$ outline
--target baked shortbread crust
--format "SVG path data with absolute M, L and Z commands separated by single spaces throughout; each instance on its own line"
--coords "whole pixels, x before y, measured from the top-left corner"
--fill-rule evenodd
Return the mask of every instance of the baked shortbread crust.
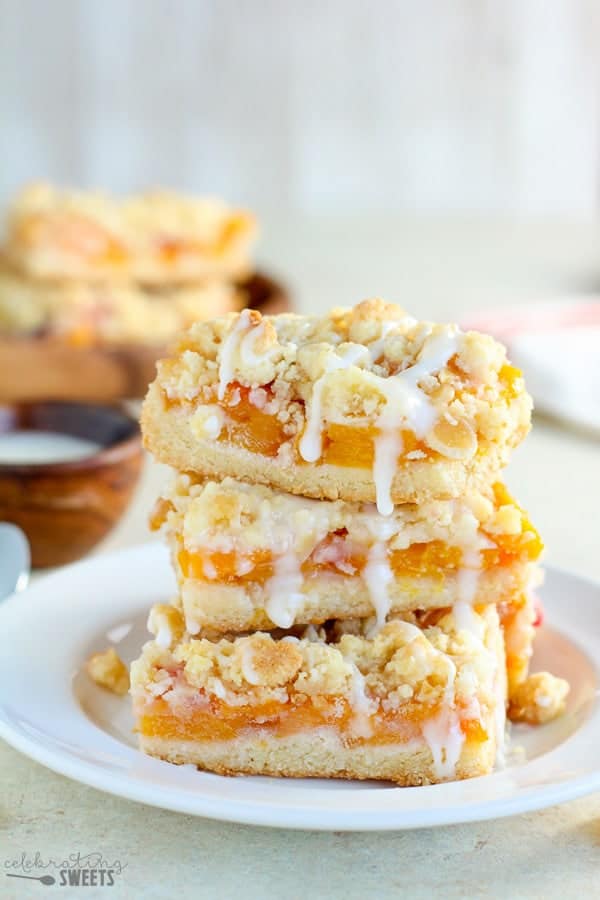
M 407 611 L 450 607 L 456 604 L 510 603 L 528 593 L 543 545 L 535 529 L 501 483 L 485 494 L 473 493 L 454 501 L 435 501 L 397 506 L 391 516 L 383 518 L 372 504 L 310 500 L 228 478 L 219 483 L 179 475 L 156 505 L 151 524 L 164 527 L 170 547 L 188 632 L 194 634 L 207 629 L 213 633 L 290 627 L 296 624 L 319 624 L 327 620 L 375 616 L 381 626 L 389 615 Z
M 117 200 L 102 193 L 61 190 L 44 183 L 30 185 L 18 195 L 9 216 L 4 252 L 10 263 L 34 278 L 66 280 L 71 279 L 92 281 L 115 277 L 150 284 L 193 282 L 209 279 L 242 277 L 250 271 L 250 250 L 256 235 L 255 219 L 248 212 L 232 209 L 217 199 L 192 198 L 161 190 Z
M 146 645 L 131 671 L 132 693 L 140 746 L 146 753 L 177 763 L 190 763 L 217 773 L 383 779 L 406 785 L 428 784 L 489 773 L 503 744 L 506 691 L 503 639 L 496 608 L 488 606 L 473 614 L 469 629 L 459 629 L 453 614 L 444 614 L 436 624 L 423 628 L 405 621 L 391 620 L 370 640 L 360 623 L 335 625 L 294 635 L 258 633 L 216 641 L 190 639 L 181 634 L 182 623 L 173 607 L 157 611 L 151 616 L 158 638 Z
M 174 348 L 173 355 L 159 364 L 157 378 L 148 391 L 142 416 L 146 445 L 159 459 L 179 470 L 220 478 L 229 475 L 309 497 L 377 503 L 379 512 L 389 516 L 395 504 L 458 497 L 469 488 L 482 488 L 494 480 L 530 427 L 531 402 L 519 372 L 507 362 L 504 348 L 490 337 L 473 332 L 463 333 L 456 326 L 417 322 L 398 307 L 371 299 L 351 309 L 335 309 L 322 318 L 287 315 L 264 317 L 254 309 L 193 326 Z

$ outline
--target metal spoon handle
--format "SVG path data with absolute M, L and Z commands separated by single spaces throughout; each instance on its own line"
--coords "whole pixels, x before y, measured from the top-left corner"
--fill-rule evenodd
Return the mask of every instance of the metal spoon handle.
M 23 531 L 14 524 L 6 522 L 0 522 L 0 602 L 6 597 L 25 588 L 29 578 L 31 558 L 29 544 Z
M 37 880 L 46 885 L 52 885 L 55 883 L 55 879 L 51 876 L 32 876 L 9 873 L 6 873 L 7 877 L 11 877 L 24 879 L 31 880 Z

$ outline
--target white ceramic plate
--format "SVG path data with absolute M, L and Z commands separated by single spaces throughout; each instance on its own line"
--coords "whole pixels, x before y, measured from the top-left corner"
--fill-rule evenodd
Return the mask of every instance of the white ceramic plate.
M 19 750 L 52 769 L 101 790 L 163 808 L 230 821 L 282 827 L 346 830 L 403 829 L 479 820 L 510 815 L 551 805 L 600 788 L 600 743 L 599 672 L 593 660 L 600 660 L 600 587 L 570 574 L 549 570 L 543 593 L 548 618 L 538 637 L 534 665 L 570 679 L 572 688 L 567 714 L 541 729 L 514 728 L 512 761 L 505 770 L 470 781 L 416 788 L 398 788 L 388 784 L 217 776 L 147 758 L 136 750 L 128 699 L 111 696 L 91 683 L 81 668 L 88 654 L 114 643 L 125 660 L 130 662 L 146 639 L 145 620 L 151 603 L 168 598 L 174 586 L 166 552 L 160 544 L 150 544 L 116 554 L 101 556 L 67 568 L 37 581 L 31 588 L 0 605 L 1 654 L 0 663 L 0 735 Z

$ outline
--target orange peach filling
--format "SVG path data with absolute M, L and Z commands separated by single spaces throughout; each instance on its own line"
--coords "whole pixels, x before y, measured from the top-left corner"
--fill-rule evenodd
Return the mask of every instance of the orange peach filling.
M 124 262 L 127 255 L 123 246 L 112 236 L 99 225 L 83 216 L 73 214 L 53 219 L 40 214 L 29 218 L 22 226 L 20 232 L 26 243 L 56 245 L 61 251 L 82 257 L 88 261 L 99 264 L 107 263 L 116 264 Z
M 183 577 L 223 583 L 263 583 L 272 577 L 274 569 L 274 555 L 266 549 L 242 555 L 236 552 L 194 551 L 181 548 L 178 554 L 178 563 Z M 441 578 L 458 570 L 462 561 L 462 550 L 437 540 L 424 543 L 418 543 L 402 550 L 392 550 L 388 555 L 389 563 L 396 577 L 430 577 Z M 368 548 L 361 552 L 345 543 L 344 537 L 338 534 L 330 534 L 300 566 L 306 578 L 318 571 L 360 575 L 367 562 Z M 533 561 L 539 557 L 543 546 L 537 532 L 531 527 L 519 535 L 494 535 L 496 547 L 483 550 L 481 556 L 483 571 L 505 567 L 520 562 Z
M 498 609 L 500 620 L 505 636 L 507 676 L 510 695 L 516 686 L 523 682 L 527 675 L 531 658 L 535 630 L 533 622 L 536 614 L 535 608 L 529 604 L 528 597 L 524 594 L 506 603 L 499 604 Z
M 98 339 L 98 335 L 91 325 L 81 323 L 74 326 L 68 330 L 65 335 L 66 342 L 74 347 L 82 347 L 86 348 L 94 344 Z
M 509 402 L 519 396 L 523 390 L 523 379 L 522 372 L 516 367 L 508 363 L 503 365 L 498 374 L 499 379 L 503 386 L 503 392 L 505 399 Z
M 280 446 L 289 439 L 281 422 L 274 416 L 266 413 L 250 403 L 248 397 L 249 389 L 237 384 L 229 385 L 222 407 L 226 413 L 226 421 L 218 440 L 233 443 L 252 452 L 271 457 L 276 456 Z M 345 467 L 373 468 L 375 440 L 379 433 L 375 427 L 361 427 L 344 424 L 323 423 L 321 462 Z M 399 461 L 412 451 L 419 450 L 427 457 L 440 456 L 417 438 L 411 430 L 403 430 L 401 434 L 403 450 L 399 457 Z M 297 448 L 299 439 L 294 440 L 297 463 L 304 464 Z M 233 397 L 237 402 L 232 405 Z
M 355 725 L 355 714 L 349 703 L 342 697 L 297 695 L 284 704 L 274 701 L 261 704 L 232 707 L 214 697 L 206 698 L 206 705 L 175 715 L 165 700 L 159 699 L 152 702 L 138 718 L 137 728 L 142 735 L 172 739 L 202 741 L 231 740 L 244 733 L 255 730 L 278 737 L 282 737 L 327 726 L 333 727 L 348 744 L 366 744 L 373 745 L 408 742 L 420 738 L 423 723 L 439 714 L 439 707 L 413 703 L 408 703 L 393 712 L 376 712 L 368 717 L 369 735 L 359 737 Z M 487 740 L 488 734 L 480 720 L 465 717 L 461 719 L 461 729 L 467 740 L 479 743 Z
M 217 581 L 221 583 L 244 583 L 250 581 L 262 583 L 273 575 L 273 555 L 268 551 L 259 551 L 251 554 L 241 555 L 234 552 L 191 552 L 181 548 L 178 554 L 178 563 L 184 577 L 204 580 Z M 249 567 L 249 571 L 243 571 Z
M 265 413 L 250 403 L 248 399 L 249 389 L 238 385 L 229 385 L 224 401 L 221 405 L 225 410 L 227 414 L 225 425 L 218 440 L 236 444 L 251 452 L 275 458 L 280 447 L 287 439 L 282 423 L 275 417 Z M 233 401 L 239 398 L 239 402 Z
M 353 467 L 367 469 L 373 468 L 375 456 L 375 441 L 381 432 L 375 427 L 359 427 L 338 423 L 326 423 L 323 430 L 322 454 L 321 459 L 322 463 L 345 467 Z M 426 458 L 439 457 L 438 453 L 427 446 L 424 442 L 419 440 L 411 430 L 403 429 L 401 432 L 402 450 L 398 458 L 398 463 L 410 453 L 417 450 L 424 455 L 421 459 Z
M 275 416 L 265 412 L 251 403 L 249 397 L 250 389 L 236 382 L 228 384 L 224 400 L 216 401 L 226 413 L 226 421 L 218 440 L 238 445 L 251 452 L 274 458 L 281 445 L 291 439 L 282 422 Z M 369 469 L 373 467 L 375 455 L 375 442 L 381 432 L 374 426 L 360 426 L 343 423 L 324 422 L 322 432 L 322 449 L 320 463 L 346 467 Z M 471 455 L 476 438 L 471 427 L 465 422 L 450 423 L 440 419 L 435 428 L 431 441 L 440 449 L 447 448 L 449 456 L 458 458 Z M 400 433 L 402 449 L 398 457 L 399 464 L 410 454 L 419 451 L 419 459 L 438 459 L 443 455 L 418 438 L 411 429 L 402 429 Z M 503 399 L 509 404 L 522 390 L 521 371 L 506 363 L 499 372 Z M 304 464 L 297 447 L 301 436 L 296 435 L 293 441 L 297 463 Z M 270 385 L 263 385 L 261 389 L 266 395 L 267 401 L 274 399 Z M 166 400 L 168 405 L 176 405 L 178 401 Z
M 228 247 L 246 228 L 246 220 L 242 217 L 234 217 L 223 225 L 219 234 L 210 241 L 203 241 L 196 239 L 191 239 L 171 237 L 160 239 L 157 244 L 157 250 L 162 262 L 168 264 L 178 262 L 181 258 L 192 255 L 201 256 L 217 256 L 226 252 Z

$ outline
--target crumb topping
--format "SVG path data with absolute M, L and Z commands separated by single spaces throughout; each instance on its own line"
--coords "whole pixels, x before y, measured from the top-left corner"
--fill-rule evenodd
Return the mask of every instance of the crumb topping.
M 233 269 L 241 271 L 247 268 L 247 254 L 256 232 L 255 219 L 247 212 L 231 208 L 218 199 L 189 197 L 162 189 L 120 199 L 98 192 L 60 190 L 46 183 L 28 185 L 16 198 L 8 220 L 7 251 L 11 258 L 31 263 L 31 268 L 60 274 L 60 262 L 79 260 L 89 264 L 118 266 L 133 262 L 157 262 L 163 268 L 175 270 L 186 256 L 209 260 L 224 259 L 231 253 Z M 72 275 L 66 267 L 65 277 Z
M 438 541 L 467 550 L 495 546 L 493 538 L 526 536 L 531 528 L 526 516 L 503 488 L 501 496 L 472 492 L 457 500 L 439 500 L 397 505 L 391 516 L 382 519 L 372 504 L 366 504 L 301 498 L 260 485 L 253 485 L 228 477 L 219 482 L 202 480 L 189 475 L 177 475 L 159 502 L 161 513 L 153 519 L 155 527 L 164 524 L 169 535 L 176 537 L 187 550 L 247 554 L 263 551 L 277 555 L 293 549 L 300 561 L 305 560 L 327 536 L 333 536 L 333 544 L 319 550 L 319 562 L 335 556 L 340 542 L 363 549 L 384 540 L 389 550 L 404 550 L 412 545 Z
M 169 648 L 173 646 L 182 639 L 185 629 L 183 617 L 177 605 L 165 604 L 155 604 L 151 609 L 147 623 L 147 628 L 155 637 L 156 643 L 163 648 Z
M 289 398 L 294 388 L 301 399 L 310 400 L 310 387 L 326 373 L 330 374 L 327 395 L 331 395 L 331 405 L 355 414 L 369 414 L 384 402 L 386 396 L 376 390 L 381 384 L 367 377 L 367 373 L 385 379 L 398 374 L 414 365 L 426 342 L 437 336 L 457 335 L 458 341 L 453 366 L 443 365 L 440 372 L 422 375 L 426 390 L 446 403 L 455 399 L 456 387 L 468 381 L 473 387 L 492 388 L 506 359 L 505 349 L 491 337 L 474 332 L 462 333 L 454 326 L 415 321 L 399 307 L 380 300 L 367 300 L 352 308 L 335 308 L 322 318 L 289 314 L 266 316 L 255 310 L 195 324 L 174 348 L 174 358 L 163 362 L 161 381 L 169 397 L 191 399 L 202 394 L 202 388 L 219 382 L 219 368 L 224 363 L 231 380 L 251 388 L 268 385 L 282 401 Z M 331 362 L 353 348 L 357 357 L 348 368 L 332 369 Z M 186 370 L 193 372 L 196 382 L 193 388 L 186 380 Z M 356 385 L 362 388 L 357 399 L 351 392 Z M 232 335 L 237 340 L 226 343 Z
M 113 647 L 90 656 L 86 663 L 86 670 L 91 679 L 100 686 L 120 696 L 124 695 L 128 692 L 130 684 L 128 669 Z
M 267 385 L 279 411 L 295 399 L 309 402 L 312 387 L 323 375 L 328 374 L 327 388 L 322 397 L 324 412 L 333 411 L 338 419 L 370 416 L 385 403 L 385 380 L 404 372 L 415 364 L 426 342 L 438 337 L 457 336 L 456 351 L 440 370 L 422 375 L 422 388 L 455 418 L 462 418 L 467 410 L 460 390 L 468 387 L 482 400 L 499 390 L 498 376 L 506 361 L 505 348 L 491 337 L 474 332 L 462 333 L 454 326 L 417 322 L 399 307 L 380 300 L 367 300 L 352 308 L 332 310 L 322 318 L 290 314 L 263 316 L 255 310 L 194 324 L 174 348 L 172 357 L 161 364 L 160 381 L 170 399 L 202 399 L 206 391 L 219 383 L 219 371 L 222 365 L 229 380 L 254 389 Z M 356 357 L 348 367 L 336 369 L 331 364 L 344 353 L 352 350 Z
M 520 442 L 530 427 L 531 403 L 519 372 L 508 364 L 504 347 L 488 336 L 474 332 L 462 333 L 457 326 L 415 321 L 400 308 L 379 300 L 367 300 L 350 309 L 334 309 L 323 318 L 292 315 L 266 316 L 250 310 L 193 326 L 175 346 L 171 357 L 159 363 L 157 380 L 165 403 L 191 404 L 194 410 L 219 402 L 226 413 L 240 402 L 240 390 L 244 390 L 244 403 L 273 418 L 280 426 L 275 453 L 283 464 L 291 448 L 306 463 L 316 463 L 323 457 L 325 429 L 339 425 L 368 429 L 373 436 L 373 471 L 379 512 L 387 516 L 392 510 L 390 489 L 399 456 L 405 448 L 404 431 L 422 444 L 415 451 L 468 462 L 486 445 L 496 444 L 503 450 Z
M 163 346 L 193 322 L 241 307 L 241 296 L 231 283 L 211 281 L 192 286 L 169 285 L 160 289 L 149 289 L 137 284 L 106 282 L 95 283 L 82 281 L 48 282 L 31 278 L 0 263 L 0 332 L 24 335 L 42 329 L 79 345 L 103 341 L 114 343 L 132 342 Z
M 544 724 L 556 718 L 564 712 L 568 695 L 570 689 L 567 681 L 548 672 L 539 672 L 531 675 L 512 691 L 508 711 L 508 717 L 514 722 L 522 722 L 534 725 Z
M 474 615 L 480 626 L 479 632 L 459 628 L 452 612 L 446 612 L 435 625 L 421 629 L 409 622 L 397 619 L 390 621 L 373 637 L 365 637 L 366 622 L 356 628 L 357 633 L 330 634 L 331 642 L 325 629 L 309 629 L 276 636 L 263 632 L 213 641 L 205 639 L 184 640 L 171 650 L 161 646 L 155 641 L 146 645 L 141 658 L 132 665 L 132 691 L 134 695 L 151 699 L 157 695 L 174 704 L 185 702 L 199 690 L 214 695 L 232 705 L 258 704 L 274 700 L 285 703 L 291 696 L 306 695 L 344 696 L 351 702 L 359 681 L 363 697 L 390 710 L 410 701 L 432 705 L 444 702 L 469 706 L 474 697 L 493 706 L 493 684 L 498 662 L 496 651 L 500 627 L 496 608 L 487 607 Z

